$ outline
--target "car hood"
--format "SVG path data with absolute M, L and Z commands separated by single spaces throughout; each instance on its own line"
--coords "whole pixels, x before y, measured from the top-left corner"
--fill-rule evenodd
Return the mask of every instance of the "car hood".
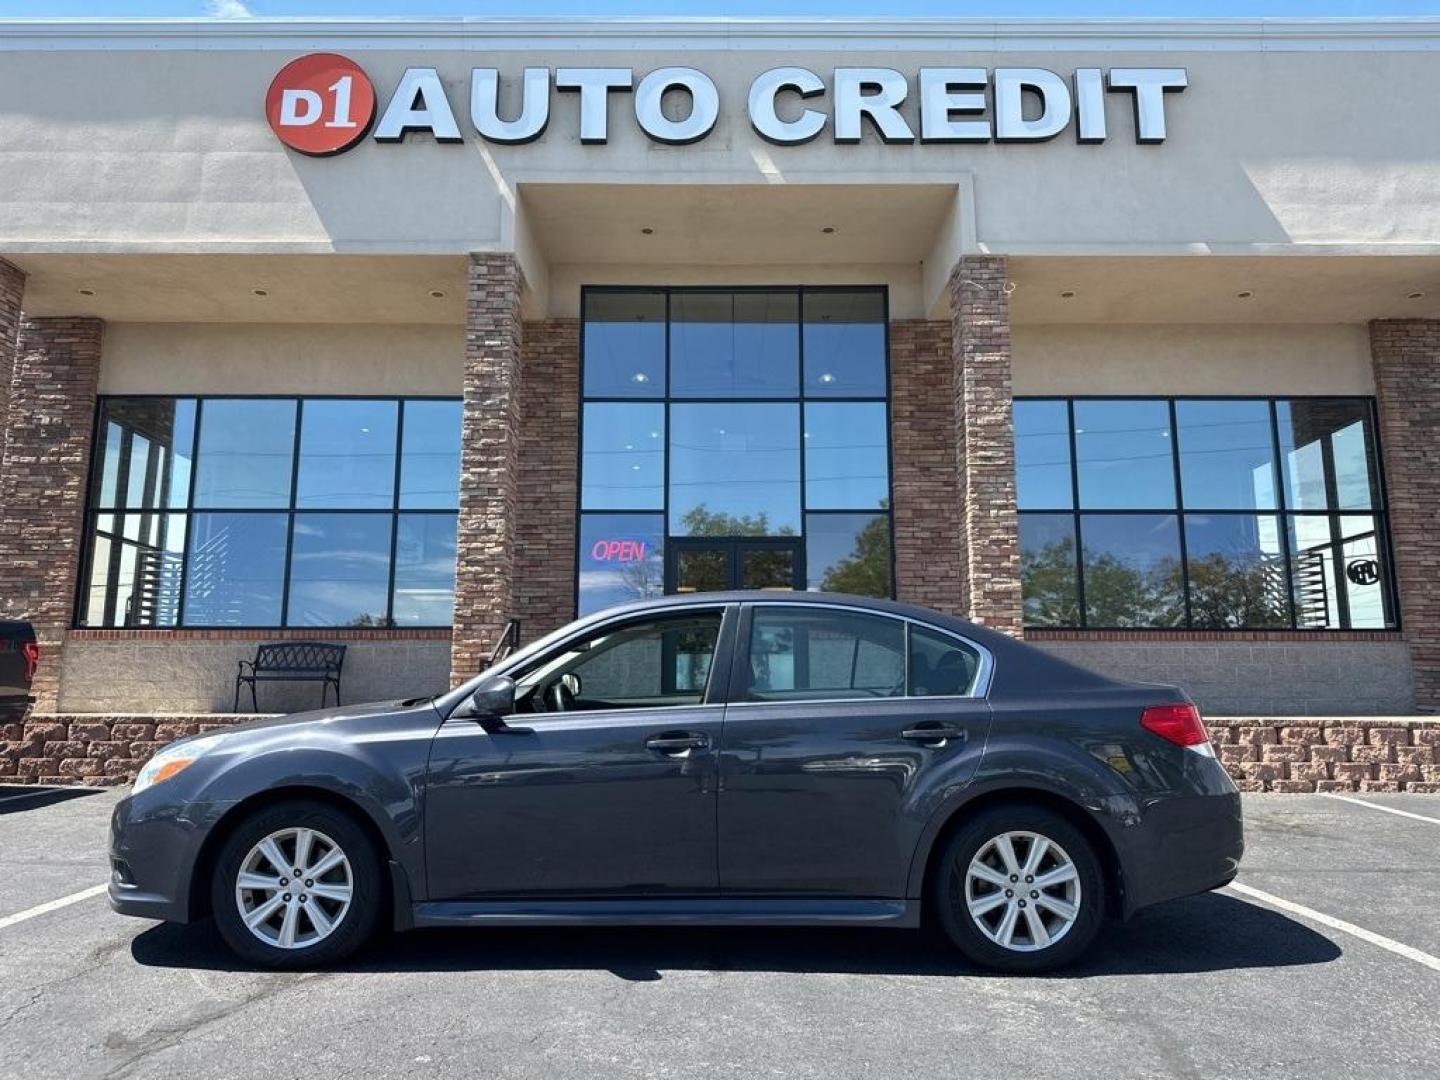
M 340 733 L 364 725 L 378 717 L 392 716 L 399 717 L 415 710 L 430 707 L 431 698 L 415 698 L 327 708 L 275 716 L 264 717 L 227 727 L 214 728 L 195 736 L 188 736 L 169 745 L 178 746 L 195 739 L 219 734 L 227 736 L 227 742 L 281 736 L 290 731 L 298 732 L 308 728 L 323 728 Z

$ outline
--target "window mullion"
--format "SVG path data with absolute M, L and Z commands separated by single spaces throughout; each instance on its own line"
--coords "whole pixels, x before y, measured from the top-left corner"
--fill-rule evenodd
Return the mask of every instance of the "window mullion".
M 297 398 L 292 436 L 292 471 L 290 481 L 286 534 L 286 545 L 282 583 L 280 622 L 281 627 L 289 627 L 289 606 L 297 494 L 304 412 L 304 398 Z
M 1085 583 L 1080 496 L 1078 482 L 1078 451 L 1075 427 L 1074 399 L 1068 399 L 1066 403 L 1070 465 L 1072 532 L 1075 551 L 1078 615 L 1078 626 L 1083 629 L 1087 626 L 1088 618 Z
M 1283 558 L 1284 578 L 1290 625 L 1292 629 L 1299 629 L 1298 617 L 1299 613 L 1295 600 L 1295 586 L 1293 560 L 1291 549 L 1291 522 L 1285 490 L 1285 473 L 1279 436 L 1278 405 L 1272 398 L 1269 403 L 1273 460 L 1272 483 L 1274 487 L 1278 519 L 1279 535 L 1278 540 Z
M 1176 402 L 1173 398 L 1167 402 L 1170 431 L 1170 444 L 1174 482 L 1174 501 L 1177 524 L 1181 576 L 1182 598 L 1185 628 L 1193 629 L 1193 614 L 1191 598 L 1185 511 L 1179 450 L 1178 421 Z
M 401 497 L 401 477 L 406 403 L 403 399 L 397 402 L 396 443 L 394 463 L 393 492 L 391 510 L 391 529 L 385 621 L 387 626 L 395 626 L 394 601 L 396 578 L 396 565 L 398 546 L 398 531 Z

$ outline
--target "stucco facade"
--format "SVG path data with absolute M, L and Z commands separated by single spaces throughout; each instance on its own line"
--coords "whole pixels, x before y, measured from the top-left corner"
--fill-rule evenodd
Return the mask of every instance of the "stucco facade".
M 891 568 L 894 595 L 989 622 L 1110 673 L 1183 684 L 1212 712 L 1359 715 L 1440 709 L 1440 596 L 1431 531 L 1440 356 L 1440 21 L 734 22 L 467 19 L 377 23 L 9 22 L 0 27 L 0 362 L 5 424 L 0 607 L 44 625 L 43 710 L 207 713 L 228 707 L 234 667 L 259 641 L 318 636 L 351 642 L 346 698 L 428 693 L 476 671 L 509 618 L 530 638 L 576 614 L 581 534 L 584 290 L 611 287 L 883 289 Z M 103 400 L 154 395 L 190 398 L 461 399 L 453 626 L 184 626 L 84 618 L 93 424 Z M 1376 625 L 1302 626 L 1287 584 L 1290 623 L 1199 629 L 1188 593 L 1185 625 L 1036 626 L 1022 596 L 1024 495 L 1016 492 L 1015 399 L 1141 398 L 1223 400 L 1345 399 L 1375 410 L 1377 556 L 1388 616 Z M 377 115 L 351 148 L 325 157 L 296 152 L 266 120 L 266 91 L 289 61 L 318 52 L 347 56 L 373 84 Z M 638 114 L 646 74 L 678 66 L 713 82 L 718 113 L 701 137 L 677 146 L 648 135 Z M 1054 72 L 1070 96 L 1055 138 L 999 141 L 1001 72 Z M 1085 98 L 1104 107 L 1105 139 L 1080 141 L 1082 84 L 1134 70 L 1184 73 L 1163 99 L 1164 139 L 1145 141 L 1124 85 Z M 498 70 L 500 117 L 521 117 L 523 70 L 546 70 L 544 133 L 516 145 L 481 136 L 471 112 L 473 70 Z M 809 71 L 824 89 L 778 97 L 782 120 L 812 108 L 825 116 L 817 138 L 785 145 L 761 136 L 752 100 L 758 75 L 780 67 Z M 916 138 L 896 139 L 865 118 L 858 141 L 841 141 L 844 70 L 890 70 L 906 92 L 892 113 Z M 989 135 L 941 142 L 921 71 L 980 69 L 979 108 L 951 107 Z M 560 88 L 561 69 L 619 69 L 632 84 L 604 95 L 605 141 L 582 138 L 582 94 Z M 432 69 L 444 98 L 397 140 L 380 141 L 398 85 Z M 696 101 L 672 92 L 656 108 L 678 124 Z M 273 691 L 277 709 L 310 700 L 304 688 Z M 80 327 L 84 356 L 53 334 Z M 1020 120 L 1050 107 L 1027 91 Z M 447 109 L 460 138 L 434 125 Z

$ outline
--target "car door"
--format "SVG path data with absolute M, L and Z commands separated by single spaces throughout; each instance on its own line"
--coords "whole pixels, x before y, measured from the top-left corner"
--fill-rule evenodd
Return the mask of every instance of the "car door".
M 989 673 L 985 651 L 956 637 L 890 615 L 829 605 L 746 604 L 740 619 L 721 754 L 719 821 L 720 888 L 725 895 L 903 897 L 914 850 L 928 814 L 927 792 L 964 785 L 974 773 L 989 728 L 990 708 L 982 696 L 971 696 Z
M 517 684 L 517 711 L 500 731 L 488 732 L 473 720 L 449 719 L 435 736 L 430 760 L 426 804 L 427 876 L 431 900 L 494 897 L 648 897 L 713 893 L 717 887 L 715 816 L 717 774 L 715 753 L 721 732 L 735 611 L 713 604 L 619 619 L 588 629 L 511 673 Z

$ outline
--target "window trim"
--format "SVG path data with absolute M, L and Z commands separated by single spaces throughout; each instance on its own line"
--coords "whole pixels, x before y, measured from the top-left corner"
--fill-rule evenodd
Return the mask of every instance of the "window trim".
M 777 600 L 773 601 L 747 601 L 740 605 L 730 680 L 728 707 L 776 707 L 866 703 L 873 705 L 898 701 L 958 701 L 971 700 L 988 701 L 993 682 L 995 659 L 992 651 L 977 641 L 928 621 L 896 613 L 856 605 Z M 906 694 L 883 698 L 864 696 L 844 698 L 822 698 L 788 701 L 751 701 L 739 696 L 747 682 L 753 614 L 759 608 L 795 608 L 825 612 L 841 611 L 890 619 L 904 624 L 904 658 Z M 914 695 L 910 693 L 910 626 L 916 626 L 957 641 L 976 652 L 981 660 L 970 693 L 960 695 Z
M 1015 395 L 1013 402 L 1057 402 L 1066 405 L 1068 427 L 1071 504 L 1069 508 L 1016 508 L 1017 516 L 1069 516 L 1075 550 L 1079 625 L 1024 625 L 1026 630 L 1073 632 L 1138 632 L 1155 635 L 1290 633 L 1320 637 L 1333 634 L 1386 635 L 1404 630 L 1389 515 L 1390 507 L 1377 397 L 1363 394 L 1039 394 Z M 1138 515 L 1172 515 L 1177 519 L 1185 625 L 1172 627 L 1088 625 L 1080 523 L 1083 516 Z M 1192 625 L 1191 590 L 1185 523 L 1187 515 L 1275 518 L 1281 531 L 1283 560 L 1286 572 L 1288 625 L 1267 627 L 1197 627 Z M 1080 504 L 1074 403 L 1088 401 L 1167 402 L 1170 416 L 1170 449 L 1175 485 L 1175 505 L 1167 508 L 1148 507 L 1083 509 Z M 1177 405 L 1189 401 L 1265 402 L 1269 412 L 1276 505 L 1266 509 L 1212 509 L 1186 506 L 1182 482 Z M 1374 454 L 1372 506 L 1367 509 L 1292 510 L 1288 506 L 1277 410 L 1281 402 L 1346 401 L 1365 405 Z M 1391 621 L 1383 627 L 1299 627 L 1294 591 L 1289 522 L 1300 517 L 1324 518 L 1331 523 L 1331 545 L 1338 548 L 1345 542 L 1337 533 L 1339 519 L 1346 517 L 1373 518 L 1375 542 L 1382 565 L 1382 604 Z M 1348 623 L 1348 597 L 1341 588 L 1336 599 L 1337 610 Z M 1327 475 L 1327 488 L 1334 479 Z
M 675 286 L 636 284 L 594 284 L 581 286 L 578 344 L 579 367 L 575 390 L 578 414 L 575 453 L 575 521 L 574 526 L 575 574 L 571 600 L 571 614 L 581 618 L 580 547 L 582 520 L 585 513 L 660 513 L 666 566 L 669 559 L 670 521 L 671 407 L 675 404 L 796 404 L 800 422 L 799 471 L 800 573 L 807 586 L 809 569 L 806 563 L 807 518 L 809 514 L 873 513 L 886 515 L 889 552 L 890 599 L 894 600 L 897 580 L 895 520 L 894 398 L 890 290 L 887 284 L 798 284 L 775 284 Z M 673 397 L 671 385 L 671 299 L 675 294 L 694 293 L 760 293 L 793 292 L 797 294 L 797 391 L 795 397 Z M 586 404 L 636 402 L 658 402 L 664 409 L 665 444 L 662 471 L 662 506 L 660 510 L 585 510 L 583 505 L 584 411 Z M 809 509 L 806 491 L 806 456 L 804 444 L 805 406 L 810 400 L 819 403 L 882 403 L 885 410 L 887 501 L 885 507 L 865 509 Z M 882 396 L 807 397 L 805 391 L 805 296 L 807 293 L 876 292 L 881 300 L 884 392 Z M 664 298 L 665 321 L 662 393 L 655 397 L 621 397 L 585 394 L 585 329 L 588 297 L 608 294 L 661 294 Z
M 301 625 L 287 623 L 295 516 L 299 514 L 381 514 L 390 516 L 390 562 L 386 586 L 387 619 L 393 619 L 399 519 L 402 514 L 454 517 L 459 540 L 459 508 L 404 508 L 398 504 L 403 465 L 405 402 L 464 402 L 460 395 L 415 394 L 177 393 L 114 393 L 97 395 L 93 413 L 82 525 L 82 536 L 71 615 L 72 630 L 215 631 L 331 632 L 360 630 L 397 631 L 453 629 L 453 621 L 442 624 L 391 624 L 373 627 Z M 188 624 L 184 621 L 186 592 L 190 566 L 191 520 L 198 514 L 267 514 L 283 514 L 287 519 L 280 620 L 275 624 Z M 393 501 L 389 508 L 303 508 L 295 505 L 305 401 L 374 401 L 395 403 L 397 408 Z M 194 507 L 194 499 L 198 470 L 195 466 L 205 400 L 275 400 L 296 402 L 288 505 L 281 507 Z M 103 515 L 177 515 L 185 518 L 186 526 L 174 625 L 162 626 L 89 625 L 84 622 L 90 581 L 95 523 Z M 96 457 L 103 447 L 105 405 L 112 401 L 176 401 L 195 400 L 196 410 L 191 439 L 186 506 L 142 509 L 107 507 L 97 500 L 101 485 L 95 483 L 104 463 Z M 166 463 L 167 474 L 173 467 L 174 450 L 171 446 Z M 117 472 L 116 494 L 121 491 Z

